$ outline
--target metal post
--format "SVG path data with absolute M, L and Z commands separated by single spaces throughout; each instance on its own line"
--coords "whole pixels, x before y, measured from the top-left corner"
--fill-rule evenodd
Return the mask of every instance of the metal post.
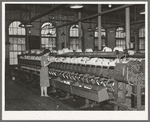
M 118 81 L 115 81 L 114 90 L 115 88 L 114 94 L 114 98 L 115 96 L 114 102 L 117 103 L 118 99 Z M 114 110 L 118 110 L 118 105 L 114 104 Z
M 81 21 L 78 22 L 79 28 L 78 32 L 79 36 L 79 48 L 82 49 L 83 49 L 82 45 L 83 47 L 82 42 L 81 27 Z M 78 15 L 79 19 L 81 19 L 81 12 L 79 10 Z
M 101 32 L 101 16 L 98 16 L 98 50 L 101 50 L 102 49 L 102 45 Z M 101 13 L 101 6 L 102 5 L 98 4 L 98 13 Z
M 135 49 L 133 49 L 137 52 L 139 50 L 139 46 L 138 35 L 138 30 L 135 30 L 134 33 L 134 43 L 135 47 L 134 45 Z
M 130 8 L 129 7 L 125 9 L 126 13 L 126 46 L 128 50 L 130 46 L 129 47 L 130 43 Z

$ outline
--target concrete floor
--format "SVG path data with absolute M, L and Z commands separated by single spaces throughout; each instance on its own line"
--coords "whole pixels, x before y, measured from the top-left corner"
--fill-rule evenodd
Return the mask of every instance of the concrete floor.
M 11 77 L 6 77 L 5 84 L 5 110 L 7 111 L 11 111 L 11 110 L 15 111 L 17 110 L 24 111 L 29 110 L 27 111 L 44 110 L 49 111 L 62 110 L 60 111 L 67 110 L 107 110 L 112 110 L 113 107 L 107 106 L 107 102 L 102 103 L 97 106 L 85 108 L 86 109 L 81 109 L 80 107 L 84 105 L 84 100 L 86 99 L 76 96 L 71 96 L 71 98 L 64 100 L 59 99 L 62 98 L 66 95 L 65 94 L 63 91 L 56 90 L 58 91 L 55 93 L 51 93 L 51 87 L 48 88 L 48 95 L 51 97 L 41 97 L 40 94 L 40 87 L 38 83 L 34 84 L 32 82 L 22 81 L 18 79 L 12 80 Z

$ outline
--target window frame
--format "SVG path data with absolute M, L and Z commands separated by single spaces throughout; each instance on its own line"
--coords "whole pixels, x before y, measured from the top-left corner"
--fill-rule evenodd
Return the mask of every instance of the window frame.
M 79 31 L 78 26 L 77 24 L 70 26 L 70 29 L 69 29 L 69 48 L 70 50 L 77 50 L 77 49 L 81 49 L 81 47 L 80 47 L 80 42 L 79 42 L 79 32 L 78 31 Z M 74 30 L 74 29 L 71 28 L 76 25 L 77 26 L 77 29 Z M 75 39 L 76 41 L 75 42 L 77 42 L 77 43 L 72 43 L 71 41 Z M 81 28 L 81 36 L 83 36 L 83 32 Z M 75 35 L 72 34 L 71 36 L 71 31 L 73 33 L 73 30 Z M 70 47 L 76 47 L 75 49 Z M 73 36 L 72 35 L 73 35 Z M 77 48 L 78 47 L 78 48 Z
M 46 33 L 42 34 L 43 29 L 47 31 L 47 33 L 50 32 L 50 30 L 47 29 L 54 27 L 52 24 L 53 23 L 47 22 L 46 22 L 42 24 L 41 27 L 41 32 L 40 30 L 41 34 L 40 32 L 41 36 L 41 49 L 50 49 L 52 52 L 55 48 L 56 50 L 56 39 L 57 33 L 55 32 L 57 32 L 56 28 L 51 29 L 51 30 L 52 31 L 54 35 L 47 35 Z M 54 40 L 53 39 L 55 40 L 54 44 L 53 41 L 50 40 Z M 47 41 L 48 39 L 48 43 Z M 50 45 L 51 44 L 53 45 Z
M 106 29 L 102 27 L 101 26 L 101 31 L 102 45 L 105 46 L 106 44 L 106 34 L 107 36 Z M 97 36 L 98 34 L 97 28 L 98 30 L 98 27 L 95 27 L 94 38 L 94 49 L 98 49 L 98 40 L 98 36 L 96 37 L 96 32 L 97 32 Z M 104 30 L 104 31 L 103 32 L 103 30 Z M 102 36 L 103 35 L 105 36 Z M 97 43 L 97 46 L 96 44 Z M 96 41 L 97 41 L 97 42 L 96 42 Z
M 139 39 L 139 50 L 144 51 L 145 51 L 145 27 L 141 26 L 138 31 L 138 36 L 139 38 L 138 41 Z M 140 29 L 143 29 L 143 34 L 144 32 L 143 36 L 140 36 Z M 144 43 L 141 44 L 141 39 Z M 144 47 L 142 48 L 140 48 L 140 47 Z
M 126 38 L 126 33 L 124 32 L 123 33 L 121 31 L 124 31 L 124 28 L 123 27 L 119 27 L 116 29 L 116 32 L 115 32 L 115 45 L 116 47 L 122 47 L 124 50 L 126 49 L 126 40 L 125 39 Z M 116 37 L 118 32 L 119 37 Z M 117 40 L 119 43 L 117 44 Z M 119 30 L 119 29 L 122 29 L 122 30 Z M 122 34 L 124 37 L 122 37 Z M 119 34 L 121 34 L 120 36 Z M 122 41 L 122 40 L 124 40 Z M 117 31 L 118 30 L 118 31 Z
M 9 57 L 8 55 L 9 59 L 9 65 L 12 65 L 13 66 L 18 64 L 18 59 L 17 55 L 19 54 L 19 55 L 26 51 L 26 28 L 19 27 L 19 24 L 21 24 L 21 22 L 17 20 L 13 21 L 12 21 L 8 27 L 9 42 L 9 44 L 10 42 L 8 51 L 9 53 Z M 14 34 L 10 33 L 12 31 L 16 32 L 20 31 L 19 30 L 21 30 L 21 32 L 25 32 L 23 33 L 21 33 L 21 35 L 13 33 Z M 18 40 L 20 38 L 24 39 L 24 40 L 23 44 L 22 41 L 19 45 Z M 14 23 L 16 24 L 13 24 L 17 26 L 15 26 L 9 27 Z M 11 37 L 12 39 L 14 41 L 11 41 Z M 16 37 L 16 41 L 15 43 L 15 39 Z M 14 28 L 16 30 L 13 30 Z M 11 29 L 12 29 L 11 31 L 10 30 Z M 18 23 L 15 23 L 16 22 Z

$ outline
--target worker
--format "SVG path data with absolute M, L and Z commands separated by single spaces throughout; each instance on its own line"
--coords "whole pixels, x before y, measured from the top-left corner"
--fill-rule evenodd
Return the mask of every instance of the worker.
M 105 52 L 112 52 L 112 49 L 109 47 L 104 46 L 102 51 Z
M 43 56 L 41 58 L 41 64 L 40 77 L 40 81 L 41 93 L 41 97 L 46 96 L 44 97 L 49 97 L 47 93 L 47 87 L 51 86 L 50 85 L 49 78 L 48 70 L 48 66 L 52 61 L 49 62 L 48 59 L 48 57 L 51 53 L 49 49 L 45 49 L 43 52 Z

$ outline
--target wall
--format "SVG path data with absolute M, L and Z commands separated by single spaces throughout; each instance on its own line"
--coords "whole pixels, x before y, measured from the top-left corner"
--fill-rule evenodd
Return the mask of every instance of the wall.
M 63 49 L 62 48 L 62 43 L 65 43 L 65 47 L 68 47 L 69 41 L 69 34 L 70 24 L 69 26 L 61 28 L 58 28 L 57 33 L 57 50 Z M 94 37 L 89 37 L 89 35 L 93 32 L 88 32 L 87 29 L 88 28 L 90 24 L 88 23 L 82 23 L 82 30 L 84 33 L 83 32 L 82 42 L 82 46 L 83 50 L 90 48 L 94 49 Z M 17 20 L 19 20 L 20 16 L 19 13 L 14 13 L 16 14 L 8 12 L 6 14 L 6 24 L 5 22 L 6 26 L 5 30 L 6 32 L 6 40 L 4 41 L 9 41 L 8 38 L 8 28 L 11 21 L 12 21 Z M 48 21 L 48 19 L 43 17 L 41 18 L 43 19 L 39 19 L 34 22 L 33 23 L 34 27 L 32 28 L 31 29 L 31 35 L 35 35 L 40 36 L 41 30 L 40 28 L 43 23 Z M 107 43 L 106 41 L 106 46 L 111 47 L 111 48 L 115 47 L 115 28 L 111 28 L 113 29 L 106 29 L 107 36 L 106 37 Z M 134 26 L 136 25 L 131 26 L 131 29 L 132 31 L 134 28 L 138 28 L 143 24 L 137 24 L 139 25 Z M 95 24 L 91 24 L 91 26 L 94 30 L 95 27 Z M 64 36 L 61 35 L 61 34 L 63 30 L 66 35 Z M 131 37 L 134 37 L 134 35 L 131 31 Z M 60 25 L 61 23 L 59 22 L 56 24 Z M 13 16 L 11 15 L 10 17 L 10 14 L 13 14 Z M 12 20 L 10 21 L 10 18 Z M 94 31 L 93 34 L 94 36 Z M 112 31 L 114 32 L 111 32 Z
M 11 71 L 11 67 L 9 65 L 9 37 L 8 32 L 9 34 L 9 29 L 8 29 L 11 22 L 15 20 L 19 20 L 18 19 L 19 14 L 16 12 L 13 17 L 11 15 L 10 17 L 10 12 L 5 12 L 5 21 L 6 19 L 5 24 L 5 39 L 1 41 L 4 43 L 1 43 L 5 45 L 5 76 L 10 75 Z M 11 18 L 12 21 L 10 21 Z M 2 31 L 4 32 L 3 29 Z
M 64 28 L 58 28 L 57 31 L 57 49 L 60 50 L 61 50 L 61 49 L 66 47 L 65 44 L 67 42 L 66 37 L 66 35 L 62 35 L 61 35 L 63 31 L 65 34 L 66 34 L 66 29 Z M 64 45 L 63 46 L 63 44 L 64 44 Z
M 83 44 L 84 50 L 89 49 L 94 49 L 94 37 L 90 37 L 89 35 L 91 34 L 94 35 L 94 32 L 88 32 L 88 29 L 90 25 L 89 23 L 85 23 L 81 25 L 83 25 L 83 28 L 82 28 L 84 32 L 83 38 L 84 42 Z M 94 29 L 94 25 L 91 24 L 91 28 Z
M 31 28 L 31 35 L 41 36 L 40 35 L 41 31 L 39 21 L 34 22 L 32 23 L 34 26 L 35 27 Z
M 68 48 L 69 42 L 69 30 L 71 25 L 69 25 L 66 27 L 58 28 L 57 30 L 57 34 L 56 41 L 57 39 L 56 45 L 57 43 L 57 50 L 63 49 L 62 48 L 62 43 L 66 43 L 65 44 L 64 46 Z M 83 38 L 82 39 L 82 46 L 83 50 L 90 48 L 94 49 L 94 37 L 89 37 L 89 35 L 93 32 L 88 32 L 87 29 L 88 28 L 90 24 L 88 23 L 82 23 Z M 19 20 L 20 20 L 20 14 L 16 12 L 15 13 L 11 12 L 6 12 L 5 31 L 5 40 L 2 41 L 8 42 L 9 40 L 8 29 L 9 25 L 12 21 Z M 33 23 L 34 27 L 32 28 L 31 29 L 31 35 L 35 35 L 40 36 L 41 30 L 40 28 L 43 23 L 48 21 L 48 18 L 46 17 L 41 17 L 43 18 L 34 21 Z M 106 37 L 107 43 L 106 41 L 106 46 L 113 48 L 115 47 L 115 28 L 111 28 L 113 29 L 106 29 Z M 131 30 L 135 29 L 133 28 L 138 28 L 144 24 L 137 24 L 136 26 L 134 25 L 131 26 Z M 96 26 L 96 23 L 92 23 L 91 26 L 94 30 Z M 66 35 L 64 36 L 61 35 L 61 34 L 63 30 Z M 6 57 L 8 60 L 8 52 L 6 49 Z M 134 35 L 132 31 L 131 32 L 131 37 L 134 37 Z M 62 22 L 57 22 L 57 25 L 60 25 L 61 23 Z M 94 31 L 93 34 L 94 36 Z M 10 15 L 11 14 L 13 15 Z

